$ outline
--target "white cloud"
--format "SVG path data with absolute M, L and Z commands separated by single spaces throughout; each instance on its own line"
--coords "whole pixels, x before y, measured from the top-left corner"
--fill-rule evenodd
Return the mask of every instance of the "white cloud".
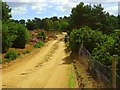
M 69 3 L 69 0 L 51 0 L 50 3 L 61 4 L 61 5 L 65 5 Z
M 37 12 L 37 14 L 42 14 L 44 12 Z
M 109 7 L 104 9 L 104 11 L 108 12 L 112 15 L 118 15 L 118 6 L 112 6 L 114 7 Z
M 90 3 L 95 3 L 93 4 L 98 3 L 108 3 L 117 2 L 120 0 L 15 0 L 17 1 L 13 0 L 13 1 L 14 2 L 10 3 L 12 0 L 2 0 L 5 1 L 9 2 L 9 4 L 11 7 L 17 8 L 22 7 L 31 6 L 31 9 L 34 10 L 38 10 L 37 14 L 38 12 L 40 15 L 41 11 L 45 11 L 47 8 L 45 7 L 51 8 L 56 7 L 53 9 L 55 9 L 62 12 L 70 12 L 72 9 L 74 7 L 81 2 Z M 110 12 L 110 14 L 112 14 L 116 15 L 118 11 L 117 6 L 115 6 L 113 7 L 105 8 L 105 11 Z M 19 12 L 23 13 L 22 12 L 24 13 L 25 9 L 23 11 L 21 10 L 22 11 L 17 10 L 13 10 L 12 13 L 21 13 Z M 16 3 L 17 2 L 19 3 Z
M 47 7 L 51 8 L 54 7 L 50 5 Z
M 64 12 L 66 11 L 66 7 L 65 9 L 64 6 L 60 6 L 56 7 L 56 10 Z
M 40 6 L 33 6 L 31 7 L 33 10 L 37 10 L 41 11 L 46 10 L 46 9 Z
M 53 14 L 53 16 L 57 16 L 57 13 L 53 12 L 52 16 Z
M 23 14 L 27 11 L 26 7 L 16 7 L 10 12 L 13 14 Z
M 57 6 L 56 9 L 57 10 L 64 12 L 70 12 L 71 11 L 73 7 L 75 7 L 78 3 L 69 2 L 68 0 L 66 1 L 68 2 L 63 2 L 61 3 L 62 5 L 61 6 Z M 61 0 L 59 3 L 60 4 Z

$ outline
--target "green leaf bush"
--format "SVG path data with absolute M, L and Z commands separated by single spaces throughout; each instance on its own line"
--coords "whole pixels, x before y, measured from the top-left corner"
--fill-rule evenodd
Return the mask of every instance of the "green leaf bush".
M 34 45 L 35 48 L 39 48 L 45 44 L 41 41 L 38 42 L 38 43 Z
M 30 50 L 26 50 L 23 54 L 31 53 L 31 51 Z
M 6 57 L 8 61 L 11 60 L 12 60 L 16 59 L 19 55 L 19 53 L 18 53 L 13 50 L 9 51 L 7 54 L 6 52 L 5 59 Z
M 112 59 L 112 58 L 114 54 L 118 55 L 116 61 L 117 59 L 117 71 L 119 74 L 120 76 L 120 46 L 119 48 L 120 44 L 120 35 L 119 31 L 118 33 L 113 33 L 110 35 L 103 34 L 99 31 L 90 29 L 91 28 L 85 27 L 83 27 L 79 29 L 74 29 L 70 34 L 70 41 L 69 43 L 72 51 L 74 52 L 78 52 L 79 49 L 82 42 L 83 42 L 84 46 L 85 47 L 87 48 L 90 53 L 91 53 L 94 58 L 94 59 L 99 61 L 105 65 L 111 67 Z
M 46 38 L 46 33 L 44 32 L 38 32 L 38 36 L 43 37 L 43 40 L 47 39 Z

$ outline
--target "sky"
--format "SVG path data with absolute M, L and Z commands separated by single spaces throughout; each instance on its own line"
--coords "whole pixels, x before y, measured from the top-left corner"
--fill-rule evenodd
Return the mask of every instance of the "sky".
M 104 11 L 108 12 L 112 15 L 113 15 L 117 16 L 118 14 L 118 6 L 120 6 L 120 4 L 118 4 L 118 1 L 120 0 L 3 0 L 3 2 L 7 2 L 7 3 L 12 9 L 11 14 L 12 12 L 12 18 L 18 20 L 23 19 L 27 20 L 28 19 L 33 19 L 34 17 L 43 18 L 56 16 L 58 17 L 69 16 L 71 13 L 72 8 L 79 4 L 80 2 L 84 2 L 86 4 L 84 5 L 89 4 L 102 4 L 102 6 L 104 9 Z

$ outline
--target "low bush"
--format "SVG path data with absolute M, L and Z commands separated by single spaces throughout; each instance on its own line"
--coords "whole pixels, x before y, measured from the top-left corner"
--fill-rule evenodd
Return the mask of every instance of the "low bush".
M 35 48 L 39 48 L 45 44 L 41 41 L 38 42 L 38 43 L 34 45 Z
M 43 41 L 44 40 L 46 39 L 46 35 L 45 32 L 38 32 L 38 36 L 43 37 Z
M 31 51 L 30 50 L 26 50 L 23 54 L 31 53 Z
M 0 64 L 2 64 L 2 59 L 0 59 Z
M 83 42 L 84 46 L 84 48 L 85 46 L 90 53 L 91 53 L 94 58 L 94 59 L 99 61 L 105 65 L 111 67 L 112 59 L 112 58 L 114 54 L 117 55 L 118 55 L 116 60 L 117 70 L 117 71 L 119 74 L 120 75 L 120 49 L 119 44 L 120 46 L 120 34 L 119 32 L 113 33 L 110 35 L 103 34 L 99 31 L 95 30 L 93 30 L 87 27 L 85 27 L 78 29 L 74 29 L 70 34 L 70 41 L 69 43 L 72 51 L 78 52 L 79 49 L 82 42 Z
M 13 50 L 9 51 L 5 56 L 6 59 L 7 57 L 7 61 L 16 59 L 19 55 L 21 53 L 18 53 Z
M 11 60 L 11 59 L 5 59 L 4 62 L 12 61 Z

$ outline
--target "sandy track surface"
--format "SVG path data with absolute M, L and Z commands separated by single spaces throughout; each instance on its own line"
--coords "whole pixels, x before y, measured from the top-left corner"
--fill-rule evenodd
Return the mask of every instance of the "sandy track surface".
M 63 40 L 61 39 L 65 36 L 63 35 L 62 35 L 56 40 L 55 40 L 48 42 L 45 46 L 41 48 L 39 52 L 30 55 L 30 56 L 22 58 L 23 59 L 19 62 L 13 64 L 8 67 L 3 69 L 2 72 L 3 85 L 1 86 L 4 88 L 68 88 L 68 72 L 70 65 L 65 63 L 66 62 L 65 57 L 66 59 L 67 55 L 65 51 L 65 44 Z

